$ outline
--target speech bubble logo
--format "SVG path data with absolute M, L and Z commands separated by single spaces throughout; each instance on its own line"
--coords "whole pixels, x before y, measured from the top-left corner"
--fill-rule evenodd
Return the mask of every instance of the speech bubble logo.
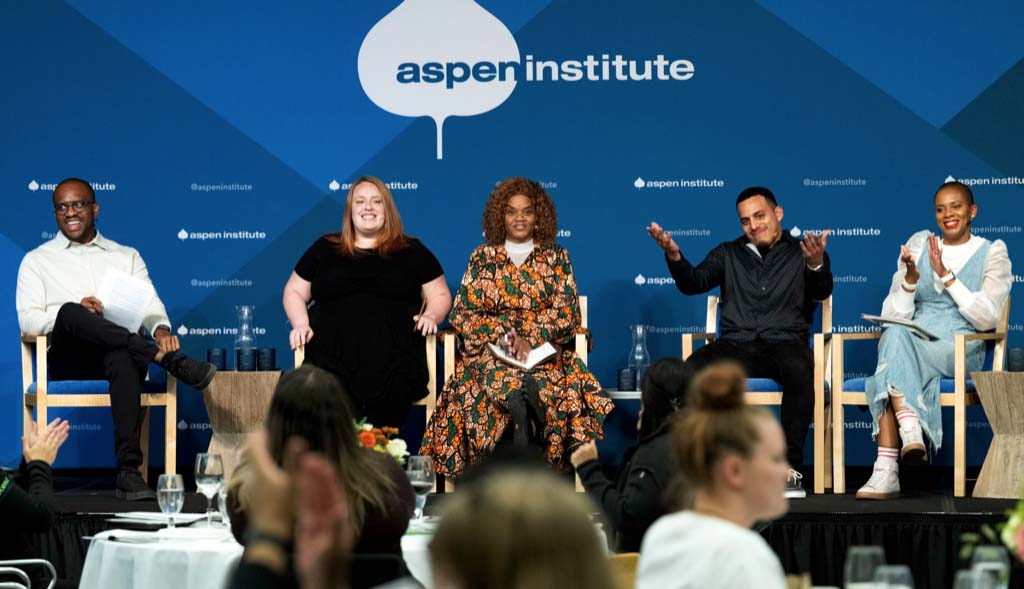
M 802 231 L 798 226 L 794 226 L 790 231 L 791 236 L 797 238 L 801 237 Z
M 646 279 L 643 275 L 638 273 L 638 275 L 634 278 L 634 282 L 636 285 L 641 286 L 645 284 L 646 283 Z
M 187 327 L 188 326 L 182 325 L 181 324 L 177 330 L 178 335 L 180 336 L 184 336 L 188 335 L 189 331 Z
M 645 187 L 646 183 L 641 177 L 639 177 L 634 181 L 633 185 L 638 189 L 641 189 Z
M 34 191 L 38 191 L 40 187 L 39 183 L 35 180 L 33 179 L 28 185 L 29 190 Z
M 473 0 L 405 0 L 371 29 L 364 39 L 358 55 L 358 72 L 362 88 L 370 100 L 386 111 L 406 117 L 430 116 L 436 124 L 436 157 L 443 160 L 443 124 L 448 117 L 479 115 L 498 107 L 511 95 L 517 83 L 513 74 L 502 78 L 474 75 L 474 67 L 482 64 L 496 67 L 504 62 L 520 62 L 518 44 L 507 27 Z M 404 82 L 399 79 L 400 70 L 426 71 L 428 66 L 437 67 L 448 80 Z
M 333 192 L 335 192 L 340 189 L 341 185 L 336 181 L 338 180 L 332 180 L 329 184 L 329 189 Z
M 181 240 L 185 240 L 189 238 L 189 233 L 183 228 L 177 233 L 177 237 Z
M 178 422 L 177 426 L 178 430 L 182 430 L 183 431 L 188 429 L 188 423 L 183 419 Z

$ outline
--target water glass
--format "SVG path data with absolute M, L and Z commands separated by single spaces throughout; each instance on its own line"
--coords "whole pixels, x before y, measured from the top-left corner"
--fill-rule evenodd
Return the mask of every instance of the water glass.
M 216 496 L 223 484 L 224 472 L 222 459 L 219 454 L 199 453 L 196 458 L 195 469 L 195 476 L 198 489 L 207 499 L 207 526 L 212 528 L 212 499 Z
M 164 474 L 160 474 L 157 484 L 157 499 L 161 512 L 168 515 L 168 528 L 175 529 L 174 515 L 180 512 L 183 506 L 185 489 L 184 485 L 183 476 L 176 474 L 172 475 Z
M 407 461 L 406 468 L 406 472 L 410 482 L 416 495 L 416 506 L 414 514 L 414 520 L 421 520 L 423 516 L 423 510 L 425 506 L 426 499 L 434 487 L 436 480 L 433 461 L 430 456 L 410 456 Z
M 952 589 L 994 589 L 992 580 L 988 574 L 984 572 L 972 569 L 973 570 L 962 570 L 957 572 Z
M 230 529 L 230 522 L 227 503 L 228 493 L 226 486 L 222 485 L 222 486 L 218 493 L 218 506 L 224 527 Z
M 883 565 L 876 568 L 873 578 L 874 582 L 890 589 L 914 589 L 914 584 L 910 568 L 905 565 Z
M 880 546 L 851 546 L 846 557 L 844 569 L 844 585 L 846 589 L 865 589 L 879 586 L 873 581 L 876 568 L 885 564 L 884 552 Z
M 998 545 L 982 545 L 975 548 L 971 563 L 971 568 L 989 575 L 994 589 L 1006 589 L 1009 581 L 1010 562 L 1006 549 Z

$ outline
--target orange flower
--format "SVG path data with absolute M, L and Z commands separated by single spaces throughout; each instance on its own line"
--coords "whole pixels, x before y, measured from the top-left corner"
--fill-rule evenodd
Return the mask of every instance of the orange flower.
M 369 448 L 373 448 L 376 444 L 376 437 L 371 432 L 367 431 L 359 431 L 359 437 L 360 441 L 364 447 Z

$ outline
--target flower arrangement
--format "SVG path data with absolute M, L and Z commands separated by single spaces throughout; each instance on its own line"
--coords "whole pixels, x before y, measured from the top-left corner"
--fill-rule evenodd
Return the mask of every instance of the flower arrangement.
M 398 437 L 399 428 L 387 427 L 378 428 L 369 423 L 364 418 L 354 423 L 355 429 L 360 443 L 363 447 L 388 454 L 394 458 L 400 465 L 404 465 L 405 459 L 409 454 L 406 442 Z

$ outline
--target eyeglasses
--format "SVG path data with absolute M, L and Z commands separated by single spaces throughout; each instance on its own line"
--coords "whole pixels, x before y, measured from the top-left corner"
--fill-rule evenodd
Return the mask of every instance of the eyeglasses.
M 83 210 L 86 206 L 90 206 L 95 203 L 95 201 L 81 200 L 66 202 L 54 206 L 55 213 L 62 214 L 67 212 L 70 208 L 77 212 Z

